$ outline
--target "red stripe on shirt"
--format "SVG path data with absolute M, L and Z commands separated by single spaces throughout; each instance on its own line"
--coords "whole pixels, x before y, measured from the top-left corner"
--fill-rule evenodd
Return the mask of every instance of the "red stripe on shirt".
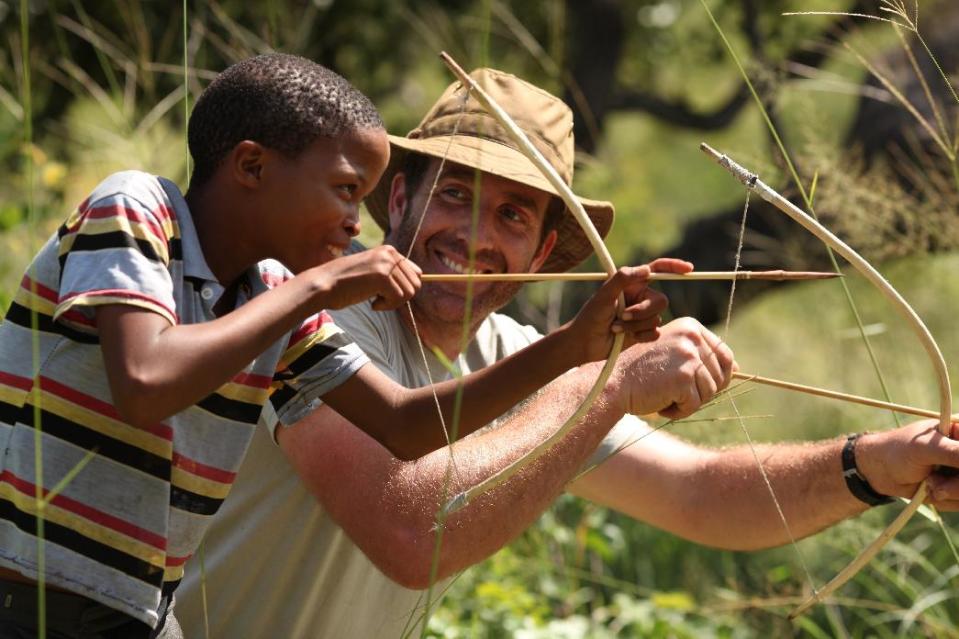
M 67 293 L 59 298 L 58 304 L 62 304 L 70 300 L 80 296 L 110 296 L 147 301 L 161 308 L 166 311 L 179 322 L 178 314 L 172 309 L 153 298 L 144 294 L 128 289 L 97 289 L 88 291 L 72 291 Z
M 60 319 L 69 321 L 74 324 L 85 326 L 92 328 L 96 328 L 97 326 L 96 322 L 79 311 L 75 310 L 71 310 L 61 314 Z
M 272 382 L 272 377 L 245 372 L 241 372 L 232 378 L 232 382 L 238 384 L 259 389 L 265 389 L 269 387 Z
M 108 219 L 114 217 L 123 217 L 135 223 L 146 227 L 159 240 L 166 242 L 170 240 L 162 226 L 138 209 L 130 208 L 115 203 L 88 209 L 83 214 L 85 219 Z M 169 220 L 173 217 L 165 206 L 160 205 L 155 209 L 149 211 L 161 221 Z
M 286 274 L 279 274 L 268 271 L 264 271 L 260 273 L 261 279 L 270 289 L 277 287 L 290 279 L 290 276 Z
M 20 283 L 21 288 L 36 294 L 43 298 L 55 303 L 58 301 L 58 292 L 42 284 L 33 280 L 25 273 Z
M 192 555 L 188 555 L 180 557 L 166 556 L 166 567 L 175 567 L 180 566 L 186 563 L 192 556 Z
M 236 473 L 224 470 L 220 468 L 204 464 L 175 452 L 173 455 L 173 464 L 179 468 L 194 475 L 222 483 L 227 484 L 231 484 L 235 481 Z
M 52 504 L 73 514 L 120 533 L 126 536 L 148 544 L 162 551 L 166 551 L 166 538 L 158 534 L 135 525 L 127 521 L 99 510 L 62 494 L 58 494 L 52 500 Z M 34 498 L 36 494 L 36 485 L 18 477 L 7 469 L 0 474 L 0 482 L 8 483 L 21 493 Z M 50 492 L 44 488 L 43 494 L 46 495 Z
M 293 346 L 302 340 L 318 332 L 324 324 L 328 324 L 333 322 L 333 318 L 324 311 L 323 311 L 305 320 L 291 336 L 288 344 L 288 348 Z
M 13 375 L 2 371 L 0 371 L 0 383 L 9 386 L 22 390 L 27 391 L 31 390 L 32 386 L 32 379 Z
M 113 405 L 97 398 L 86 394 L 47 377 L 41 376 L 40 381 L 41 389 L 83 407 L 115 420 L 126 423 Z M 159 422 L 142 429 L 167 441 L 172 441 L 173 429 L 169 426 Z

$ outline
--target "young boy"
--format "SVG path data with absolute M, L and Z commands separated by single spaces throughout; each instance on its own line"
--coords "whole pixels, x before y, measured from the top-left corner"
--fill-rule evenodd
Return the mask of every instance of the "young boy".
M 0 633 L 32 633 L 36 627 L 36 581 L 41 572 L 50 588 L 46 602 L 48 630 L 68 636 L 146 636 L 163 625 L 172 594 L 209 521 L 228 492 L 257 421 L 295 423 L 319 397 L 404 459 L 419 456 L 445 443 L 429 389 L 405 390 L 377 370 L 321 309 L 341 307 L 376 296 L 378 309 L 395 308 L 419 288 L 419 269 L 388 246 L 336 260 L 358 230 L 357 207 L 387 166 L 390 145 L 373 104 L 338 75 L 303 58 L 274 54 L 243 61 L 222 73 L 201 96 L 189 123 L 189 144 L 196 166 L 185 198 L 170 181 L 134 171 L 109 176 L 71 215 L 35 258 L 0 329 Z M 628 307 L 639 319 L 613 323 L 615 297 L 625 289 L 629 300 L 643 297 L 646 267 L 612 278 L 572 323 L 511 359 L 469 377 L 460 432 L 464 434 L 487 423 L 549 379 L 582 362 L 604 357 L 614 328 L 642 338 L 654 335 L 657 318 L 644 316 L 642 302 Z M 445 409 L 452 405 L 455 382 L 436 387 Z M 35 494 L 57 489 L 39 514 Z M 57 485 L 80 464 L 85 464 L 65 485 Z M 44 551 L 37 548 L 41 520 Z

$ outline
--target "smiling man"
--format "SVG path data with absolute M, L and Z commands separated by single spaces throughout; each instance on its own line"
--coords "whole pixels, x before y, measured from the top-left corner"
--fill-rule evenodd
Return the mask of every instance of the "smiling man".
M 187 575 L 177 615 L 190 636 L 203 637 L 205 623 L 214 637 L 398 637 L 418 618 L 430 576 L 436 512 L 442 500 L 451 454 L 455 464 L 448 491 L 463 491 L 512 462 L 555 431 L 578 406 L 596 378 L 599 366 L 590 364 L 559 378 L 495 426 L 415 462 L 403 462 L 322 403 L 296 426 L 277 429 L 278 447 L 260 428 L 232 493 L 206 541 L 204 578 L 196 570 Z M 749 549 L 785 543 L 788 539 L 748 449 L 705 450 L 651 428 L 631 415 L 658 412 L 674 417 L 690 414 L 727 384 L 734 362 L 728 347 L 695 320 L 684 318 L 662 326 L 657 340 L 625 351 L 599 400 L 567 437 L 536 463 L 448 519 L 437 571 L 441 580 L 489 556 L 523 531 L 564 489 L 690 539 L 724 548 Z M 393 155 L 383 180 L 366 203 L 387 239 L 428 272 L 485 272 L 566 271 L 590 255 L 588 241 L 545 179 L 514 147 L 500 128 L 458 85 L 451 85 L 409 137 L 391 137 Z M 959 448 L 926 422 L 857 439 L 759 447 L 795 535 L 807 535 L 884 500 L 882 495 L 906 495 L 939 464 L 959 465 Z M 536 331 L 495 312 L 515 294 L 519 286 L 483 283 L 475 285 L 467 346 L 461 349 L 466 290 L 462 284 L 428 283 L 413 300 L 416 328 L 426 345 L 439 348 L 464 372 L 483 367 L 539 338 Z M 408 313 L 375 313 L 365 304 L 336 314 L 336 320 L 383 370 L 405 385 L 424 385 L 449 375 L 428 349 L 425 364 Z M 555 168 L 571 183 L 573 164 L 572 114 L 559 99 L 508 74 L 486 69 L 472 75 L 512 114 Z M 583 199 L 586 210 L 604 235 L 612 225 L 612 204 Z M 956 484 L 936 479 L 938 504 L 955 508 Z M 850 485 L 841 462 L 844 447 L 855 454 L 861 479 Z M 683 272 L 692 267 L 678 260 L 656 260 L 654 269 Z M 651 295 L 647 312 L 662 312 L 666 300 Z M 209 611 L 204 615 L 198 590 L 205 585 Z M 585 467 L 596 468 L 571 481 Z

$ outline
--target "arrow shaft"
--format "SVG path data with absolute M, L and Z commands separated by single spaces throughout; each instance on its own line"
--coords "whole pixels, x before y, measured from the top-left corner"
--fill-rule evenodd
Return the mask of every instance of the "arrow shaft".
M 843 393 L 801 384 L 794 383 L 742 372 L 733 372 L 734 378 L 779 388 L 868 406 L 922 417 L 939 418 L 940 413 L 936 411 L 918 408 L 906 405 L 883 401 L 861 396 Z M 953 419 L 959 419 L 959 415 L 955 415 Z
M 664 273 L 651 272 L 650 281 L 699 281 L 722 280 L 765 280 L 774 281 L 831 279 L 841 275 L 830 272 L 813 272 L 773 270 L 771 271 L 713 271 L 693 272 L 686 274 Z M 423 282 L 464 282 L 469 280 L 475 282 L 500 281 L 508 282 L 561 281 L 604 281 L 609 278 L 609 274 L 598 272 L 577 273 L 504 273 L 458 274 L 453 273 L 437 274 L 423 274 L 421 277 Z

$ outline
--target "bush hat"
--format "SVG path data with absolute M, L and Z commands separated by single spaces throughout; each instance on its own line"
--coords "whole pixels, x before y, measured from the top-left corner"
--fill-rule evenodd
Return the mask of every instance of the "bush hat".
M 465 88 L 457 81 L 449 86 L 416 128 L 405 137 L 390 135 L 391 159 L 388 167 L 376 188 L 365 200 L 367 209 L 382 229 L 388 228 L 388 200 L 393 178 L 408 152 L 414 152 L 442 159 L 512 180 L 558 196 L 556 190 L 510 138 L 504 128 L 470 94 L 464 106 Z M 574 158 L 573 119 L 570 108 L 557 97 L 510 74 L 487 68 L 472 71 L 471 77 L 504 108 L 568 185 L 572 183 Z M 592 253 L 592 247 L 575 218 L 567 207 L 557 228 L 557 243 L 540 272 L 563 272 L 576 266 Z M 609 202 L 592 200 L 579 197 L 580 201 L 601 235 L 605 237 L 614 221 L 614 206 Z

